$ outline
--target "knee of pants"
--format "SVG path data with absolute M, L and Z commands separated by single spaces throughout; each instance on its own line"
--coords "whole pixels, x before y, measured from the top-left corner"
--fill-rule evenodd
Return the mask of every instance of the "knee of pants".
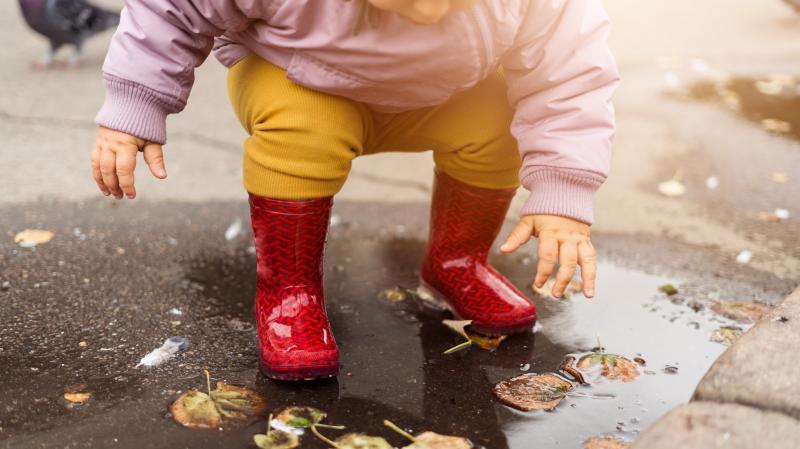
M 507 131 L 506 133 L 484 142 L 467 146 L 450 151 L 440 151 L 434 152 L 434 160 L 437 167 L 452 177 L 462 182 L 479 187 L 499 189 L 519 187 L 519 170 L 521 166 L 521 160 L 516 140 Z
M 348 175 L 352 159 L 361 153 L 367 124 L 367 116 L 362 106 L 354 102 L 299 86 L 286 78 L 285 71 L 257 57 L 249 57 L 234 66 L 229 73 L 229 91 L 234 110 L 243 126 L 251 136 L 244 143 L 244 184 L 249 193 L 279 199 L 307 199 L 331 196 L 340 190 Z

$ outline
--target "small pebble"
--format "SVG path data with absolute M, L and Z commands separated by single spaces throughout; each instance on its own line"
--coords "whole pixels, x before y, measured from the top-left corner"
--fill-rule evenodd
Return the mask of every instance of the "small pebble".
M 524 372 L 526 372 L 530 369 L 530 365 L 531 364 L 528 363 L 520 365 L 520 370 Z
M 87 345 L 88 345 L 86 341 L 82 341 L 78 343 L 79 347 L 87 347 Z
M 664 373 L 671 374 L 677 374 L 678 372 L 678 367 L 668 365 L 663 368 Z
M 3 281 L 1 285 L 0 283 L 0 290 L 5 291 L 9 290 L 11 286 L 10 282 L 8 281 Z

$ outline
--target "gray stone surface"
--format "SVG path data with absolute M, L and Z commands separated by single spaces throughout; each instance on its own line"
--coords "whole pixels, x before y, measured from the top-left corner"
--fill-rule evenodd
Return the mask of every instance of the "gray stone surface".
M 693 402 L 673 410 L 657 423 L 645 431 L 634 444 L 632 449 L 710 449 L 714 448 L 737 449 L 796 449 L 800 440 L 800 421 L 778 413 L 761 411 L 753 408 L 735 404 L 723 404 L 704 402 Z
M 798 289 L 770 314 L 757 324 L 719 358 L 700 382 L 694 396 L 694 400 L 744 404 L 763 409 L 784 413 L 800 420 L 800 392 L 797 387 L 797 376 L 796 369 L 798 351 L 800 347 L 800 289 Z

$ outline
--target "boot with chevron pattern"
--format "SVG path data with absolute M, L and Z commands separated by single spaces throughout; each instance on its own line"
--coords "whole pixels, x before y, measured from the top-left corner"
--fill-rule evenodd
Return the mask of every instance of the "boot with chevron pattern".
M 452 311 L 458 319 L 472 320 L 472 327 L 480 332 L 495 335 L 504 335 L 521 332 L 531 328 L 537 319 L 534 304 L 487 262 L 488 251 L 499 232 L 516 189 L 487 189 L 467 185 L 437 170 L 435 176 L 432 202 L 429 243 L 421 271 L 421 287 L 435 300 Z
M 255 309 L 262 371 L 267 377 L 285 380 L 304 380 L 337 376 L 339 368 L 339 352 L 333 336 L 324 305 L 322 277 L 322 262 L 332 199 L 328 198 L 303 201 L 281 201 L 257 196 L 250 194 L 251 219 L 254 233 L 257 262 L 257 286 Z

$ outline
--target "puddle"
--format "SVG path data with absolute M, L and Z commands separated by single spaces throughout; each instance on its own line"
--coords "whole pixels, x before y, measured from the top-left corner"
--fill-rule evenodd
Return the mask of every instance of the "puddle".
M 689 96 L 695 100 L 720 102 L 737 112 L 747 119 L 755 122 L 767 130 L 782 135 L 800 140 L 800 78 L 789 75 L 771 75 L 762 77 L 734 77 L 722 82 L 702 81 L 694 84 L 689 90 Z
M 422 307 L 413 298 L 393 304 L 379 298 L 381 291 L 397 286 L 415 287 L 425 243 L 412 239 L 331 239 L 326 255 L 326 292 L 329 313 L 342 353 L 342 370 L 339 379 L 301 384 L 269 381 L 256 370 L 255 335 L 250 311 L 255 277 L 254 261 L 245 244 L 224 251 L 209 243 L 196 253 L 175 255 L 183 269 L 170 271 L 160 280 L 158 312 L 133 313 L 156 303 L 137 294 L 127 302 L 129 312 L 118 316 L 113 336 L 137 344 L 124 354 L 110 354 L 107 365 L 91 359 L 62 358 L 63 363 L 48 366 L 31 379 L 19 376 L 28 360 L 7 350 L 2 357 L 9 379 L 19 379 L 18 386 L 2 390 L 12 408 L 0 416 L 0 448 L 92 442 L 99 447 L 139 448 L 157 445 L 176 447 L 252 447 L 252 434 L 264 431 L 264 422 L 230 433 L 190 431 L 179 427 L 167 416 L 167 406 L 182 390 L 204 386 L 202 368 L 208 365 L 214 378 L 258 389 L 266 396 L 271 410 L 287 405 L 311 405 L 329 412 L 328 422 L 345 425 L 352 430 L 386 436 L 393 445 L 404 443 L 381 424 L 385 418 L 417 433 L 426 430 L 467 437 L 480 449 L 527 449 L 531 447 L 579 447 L 587 437 L 613 433 L 629 440 L 672 407 L 688 400 L 701 376 L 725 347 L 709 341 L 710 333 L 728 320 L 716 318 L 708 311 L 696 312 L 686 304 L 676 304 L 658 291 L 658 286 L 669 282 L 681 287 L 679 280 L 653 276 L 601 263 L 597 298 L 587 302 L 578 294 L 568 301 L 537 298 L 541 331 L 511 337 L 493 354 L 473 348 L 446 356 L 441 353 L 462 339 L 440 323 L 448 314 Z M 611 401 L 568 396 L 554 412 L 519 412 L 500 404 L 491 393 L 495 383 L 523 373 L 556 371 L 565 355 L 587 352 L 595 347 L 598 335 L 607 352 L 646 359 L 650 373 L 628 383 L 604 383 L 578 389 L 584 393 L 614 395 Z M 182 310 L 180 332 L 192 341 L 193 348 L 159 369 L 148 371 L 132 370 L 132 364 L 162 338 L 174 317 L 167 312 L 175 306 Z M 493 256 L 499 269 L 519 285 L 528 285 L 535 265 L 520 257 Z M 77 410 L 66 411 L 60 398 L 65 383 L 88 383 L 94 399 Z M 43 344 L 41 358 L 54 358 L 60 349 Z M 323 443 L 306 438 L 302 447 L 324 449 Z M 662 371 L 667 365 L 677 367 L 677 375 Z M 39 397 L 41 405 L 30 405 Z

